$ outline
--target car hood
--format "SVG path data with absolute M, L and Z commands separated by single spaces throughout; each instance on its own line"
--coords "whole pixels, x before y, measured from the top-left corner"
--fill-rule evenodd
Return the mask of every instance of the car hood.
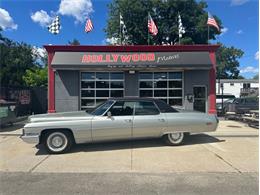
M 73 112 L 65 112 L 55 113 L 41 114 L 33 115 L 29 116 L 28 121 L 29 122 L 40 122 L 57 121 L 74 120 L 82 118 L 86 119 L 88 118 L 90 119 L 94 116 L 89 114 L 84 111 L 77 111 Z

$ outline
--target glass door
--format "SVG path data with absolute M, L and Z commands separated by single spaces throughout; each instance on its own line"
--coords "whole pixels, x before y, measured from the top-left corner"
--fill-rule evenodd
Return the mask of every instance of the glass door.
M 207 99 L 207 95 L 206 86 L 194 86 L 193 89 L 194 101 L 193 106 L 193 110 L 199 111 L 202 112 L 207 112 L 207 105 L 206 107 Z

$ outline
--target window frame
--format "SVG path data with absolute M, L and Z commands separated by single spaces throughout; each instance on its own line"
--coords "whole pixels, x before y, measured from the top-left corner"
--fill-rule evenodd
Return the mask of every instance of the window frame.
M 95 108 L 101 104 L 97 104 L 100 100 L 104 100 L 104 102 L 108 99 L 112 97 L 111 95 L 112 91 L 122 91 L 123 93 L 122 97 L 126 96 L 125 95 L 125 76 L 124 71 L 109 71 L 108 74 L 109 74 L 108 79 L 97 79 L 96 75 L 99 73 L 108 73 L 104 71 L 79 71 L 79 83 L 80 87 L 79 92 L 80 93 L 79 96 L 80 102 L 79 106 L 80 110 L 92 109 Z M 92 88 L 82 88 L 82 81 L 91 82 L 89 81 L 94 82 L 94 87 Z M 82 91 L 83 91 L 86 90 L 94 91 L 94 96 L 92 97 L 83 97 L 82 95 Z M 121 82 L 123 83 L 123 87 L 121 88 L 111 88 L 111 82 L 115 82 L 113 81 Z M 94 100 L 94 104 L 90 106 L 83 106 L 82 104 L 82 100 L 83 100 L 86 99 Z M 97 88 L 97 82 L 101 82 L 108 82 L 109 84 L 108 88 Z M 101 91 L 103 90 L 107 90 L 108 92 L 108 96 L 104 97 L 97 97 L 97 91 Z M 82 73 L 83 74 L 85 73 L 94 73 L 94 78 L 90 79 L 83 79 Z M 122 79 L 111 79 L 111 74 L 113 74 L 114 73 L 121 73 L 122 75 Z
M 139 93 L 139 97 L 143 97 L 145 96 L 141 96 L 141 91 L 152 91 L 152 96 L 148 96 L 157 99 L 161 99 L 166 100 L 166 103 L 169 104 L 170 100 L 177 99 L 182 101 L 181 105 L 175 104 L 177 105 L 170 105 L 173 106 L 178 106 L 183 107 L 184 105 L 184 71 L 140 71 L 139 74 L 138 83 Z M 166 81 L 167 83 L 167 87 L 165 88 L 156 88 L 155 86 L 155 82 L 157 81 Z M 154 73 L 159 73 L 161 72 L 166 72 L 167 74 L 167 78 L 165 79 L 155 79 L 154 75 L 156 74 Z M 171 81 L 179 81 L 181 82 L 181 86 L 180 88 L 172 87 L 170 89 L 169 82 Z M 140 85 L 141 82 L 149 82 L 149 81 L 153 83 L 152 87 L 153 88 L 141 88 Z M 167 92 L 167 96 L 161 96 L 155 97 L 155 91 L 158 90 L 166 90 Z M 170 90 L 180 90 L 182 95 L 180 96 L 170 96 Z M 180 78 L 170 79 L 169 77 L 170 73 L 181 73 L 181 80 Z M 152 78 L 148 79 L 142 79 L 140 75 L 140 74 L 144 73 L 150 73 L 152 74 Z

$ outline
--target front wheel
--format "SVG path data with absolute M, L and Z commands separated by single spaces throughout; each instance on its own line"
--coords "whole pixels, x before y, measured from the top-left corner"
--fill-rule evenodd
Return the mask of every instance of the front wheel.
M 71 136 L 68 132 L 64 131 L 52 131 L 47 133 L 44 140 L 44 144 L 46 148 L 49 153 L 56 154 L 63 153 L 67 151 L 71 148 L 73 141 Z
M 178 132 L 174 133 L 170 133 L 163 136 L 164 141 L 169 145 L 175 146 L 176 145 L 181 145 L 183 143 L 184 137 L 184 133 L 182 132 Z

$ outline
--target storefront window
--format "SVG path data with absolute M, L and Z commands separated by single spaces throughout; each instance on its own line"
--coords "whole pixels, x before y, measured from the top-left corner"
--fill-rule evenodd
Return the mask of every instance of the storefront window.
M 81 77 L 83 81 L 85 79 L 90 80 L 94 80 L 95 78 L 95 73 L 93 72 L 84 72 L 86 73 L 82 73 Z
M 109 81 L 96 81 L 96 88 L 109 88 Z
M 147 72 L 141 72 L 139 76 L 140 76 L 140 79 L 153 79 L 153 73 Z
M 108 98 L 113 97 L 123 97 L 124 95 L 124 73 L 122 72 L 82 72 L 81 75 L 81 109 L 86 109 L 95 107 L 107 100 Z
M 154 84 L 154 88 L 167 88 L 167 81 L 155 81 Z
M 123 97 L 123 92 L 125 91 L 121 90 L 111 90 L 111 95 L 109 96 L 114 97 Z
M 108 80 L 109 78 L 109 73 L 96 73 L 96 79 L 99 80 Z
M 110 79 L 113 80 L 123 80 L 123 73 L 115 72 L 117 73 L 110 73 Z
M 163 80 L 167 79 L 167 73 L 165 72 L 154 72 L 154 79 L 162 80 L 163 78 Z
M 169 74 L 169 79 L 178 79 L 182 80 L 182 72 L 171 72 L 167 73 Z
M 183 85 L 182 72 L 140 72 L 139 75 L 139 93 L 140 97 L 152 97 L 160 99 L 171 105 L 175 105 L 182 106 L 183 104 Z
M 139 85 L 140 88 L 153 88 L 153 82 L 151 81 L 141 81 Z
M 169 88 L 182 88 L 182 81 L 168 81 L 169 83 Z
M 81 105 L 87 107 L 95 106 L 94 105 L 94 100 L 92 99 L 82 99 L 81 101 Z
M 123 88 L 123 81 L 111 81 L 111 88 Z
M 84 97 L 94 97 L 95 95 L 95 91 L 93 90 L 82 90 L 81 92 L 81 96 Z
M 153 97 L 153 91 L 151 90 L 140 90 L 140 97 Z
M 91 88 L 95 88 L 95 82 L 93 81 L 81 81 L 81 88 L 89 88 L 87 89 Z

